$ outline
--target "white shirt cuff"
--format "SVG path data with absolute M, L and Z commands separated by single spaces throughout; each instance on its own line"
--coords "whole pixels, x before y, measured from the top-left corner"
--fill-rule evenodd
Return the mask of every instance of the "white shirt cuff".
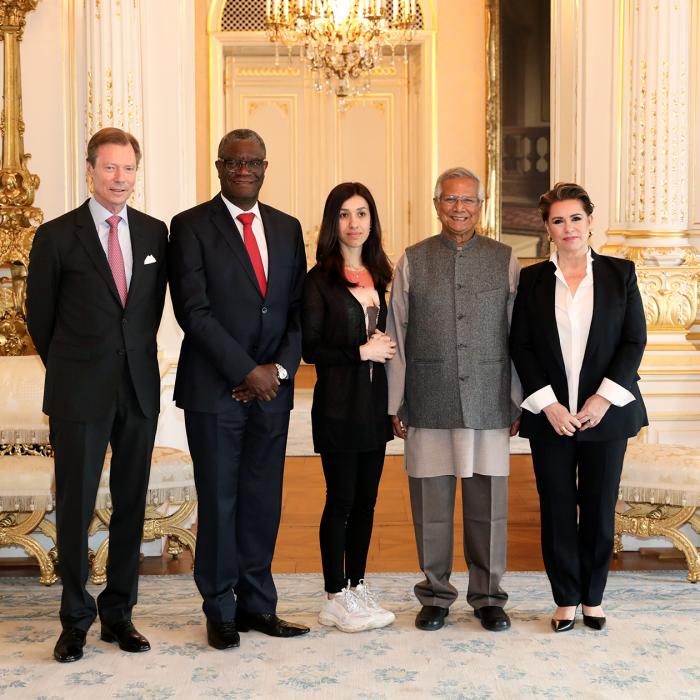
M 558 401 L 551 386 L 552 385 L 547 385 L 529 396 L 521 403 L 521 408 L 525 409 L 534 414 L 538 414 L 547 406 Z
M 604 377 L 596 393 L 600 395 L 614 405 L 618 407 L 622 407 L 630 403 L 635 400 L 634 395 L 623 387 L 610 379 Z

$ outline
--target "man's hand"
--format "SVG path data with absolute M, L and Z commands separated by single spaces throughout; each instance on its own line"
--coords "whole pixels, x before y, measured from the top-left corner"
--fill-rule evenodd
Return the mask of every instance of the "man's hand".
M 519 429 L 521 421 L 521 413 L 513 422 L 510 427 L 510 429 L 509 433 L 510 437 L 513 437 L 518 434 Z
M 245 378 L 244 382 L 233 390 L 232 394 L 234 399 L 245 402 L 254 399 L 265 401 L 269 401 L 275 398 L 278 392 L 280 383 L 277 374 L 277 369 L 275 364 L 257 365 Z
M 247 388 L 245 384 L 241 384 L 233 389 L 232 393 L 232 397 L 236 400 L 241 402 L 246 403 L 256 398 L 255 394 L 251 390 Z
M 398 416 L 393 415 L 390 416 L 392 424 L 394 434 L 401 439 L 405 439 L 407 435 L 407 426 L 405 426 Z

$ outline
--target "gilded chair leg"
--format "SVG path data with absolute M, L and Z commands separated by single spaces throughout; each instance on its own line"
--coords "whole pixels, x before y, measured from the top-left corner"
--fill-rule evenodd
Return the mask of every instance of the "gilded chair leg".
M 20 534 L 15 534 L 6 540 L 6 544 L 21 546 L 28 554 L 36 559 L 40 569 L 39 582 L 43 585 L 49 586 L 57 581 L 54 565 L 48 554 L 41 545 L 29 536 Z
M 106 583 L 106 570 L 109 542 L 109 536 L 100 544 L 92 560 L 90 577 L 91 583 L 99 585 Z
M 694 583 L 700 581 L 700 553 L 687 536 L 678 529 L 687 523 L 693 524 L 697 522 L 696 507 L 655 506 L 650 504 L 634 504 L 629 512 L 616 513 L 616 537 L 624 533 L 640 537 L 667 537 L 672 543 L 685 557 L 688 571 L 687 581 Z M 644 514 L 640 513 L 640 508 L 648 510 Z

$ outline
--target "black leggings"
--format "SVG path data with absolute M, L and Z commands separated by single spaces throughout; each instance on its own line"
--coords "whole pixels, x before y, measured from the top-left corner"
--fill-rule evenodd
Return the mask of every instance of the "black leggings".
M 360 453 L 354 452 L 320 453 L 326 482 L 326 500 L 319 531 L 325 590 L 329 593 L 336 593 L 346 586 L 348 578 L 352 586 L 356 586 L 364 576 L 372 530 L 375 505 L 386 449 L 384 445 L 380 449 Z

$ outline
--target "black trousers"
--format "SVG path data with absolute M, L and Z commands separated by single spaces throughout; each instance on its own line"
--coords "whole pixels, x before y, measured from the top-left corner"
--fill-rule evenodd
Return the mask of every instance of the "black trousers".
M 384 461 L 386 445 L 379 449 L 367 452 L 321 452 L 321 458 L 326 484 L 326 501 L 320 525 L 319 533 L 325 591 L 331 593 L 337 593 L 350 582 L 355 587 L 364 576 L 373 525 L 374 511 Z
M 56 496 L 57 545 L 62 586 L 60 617 L 63 627 L 74 627 L 87 631 L 96 617 L 98 606 L 100 619 L 110 625 L 131 618 L 131 611 L 137 600 L 139 555 L 143 531 L 145 504 L 157 418 L 146 418 L 140 408 L 126 364 L 113 405 L 108 415 L 102 419 L 89 423 L 69 421 L 53 415 L 50 419 L 51 443 L 54 449 Z M 98 597 L 97 605 L 86 589 L 88 574 L 88 528 L 92 518 L 107 445 L 111 444 L 110 488 L 113 511 L 109 527 L 109 549 L 106 587 Z
M 555 602 L 559 606 L 574 606 L 581 603 L 587 606 L 601 605 L 614 544 L 614 515 L 627 439 L 601 442 L 583 442 L 569 437 L 556 442 L 530 440 L 534 468 L 540 500 L 542 555 Z
M 215 622 L 234 621 L 237 607 L 251 613 L 275 613 L 277 603 L 277 594 L 271 571 L 271 567 L 281 514 L 283 469 L 289 420 L 289 411 L 274 413 L 263 411 L 257 401 L 246 404 L 232 402 L 231 410 L 225 413 L 205 413 L 185 410 L 185 421 L 189 447 L 193 462 L 198 501 L 198 529 L 194 578 L 203 599 L 203 610 L 207 618 Z

